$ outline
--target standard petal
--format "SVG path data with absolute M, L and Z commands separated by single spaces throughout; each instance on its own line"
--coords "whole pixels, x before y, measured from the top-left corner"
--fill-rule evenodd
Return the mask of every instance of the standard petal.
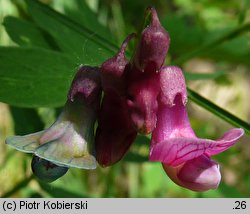
M 191 160 L 200 156 L 203 155 L 211 156 L 222 152 L 234 145 L 237 141 L 244 133 L 243 129 L 239 129 L 235 128 L 237 129 L 232 129 L 227 132 L 223 137 L 217 140 L 213 140 L 194 138 L 184 137 L 170 138 L 166 140 L 156 144 L 152 145 L 150 151 L 150 161 L 159 161 L 170 166 L 177 166 L 182 164 L 187 161 Z
M 156 127 L 153 132 L 152 135 L 151 145 L 157 144 L 170 139 L 171 138 L 196 138 L 195 134 L 191 127 L 188 117 L 187 111 L 185 106 L 184 106 L 182 101 L 183 97 L 182 94 L 177 93 L 176 95 L 175 93 L 175 100 L 172 107 L 164 104 L 165 103 L 160 102 L 157 114 L 157 122 Z

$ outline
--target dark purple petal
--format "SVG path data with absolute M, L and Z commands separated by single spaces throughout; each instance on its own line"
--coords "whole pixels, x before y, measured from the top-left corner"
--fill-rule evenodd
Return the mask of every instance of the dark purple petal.
M 113 57 L 104 62 L 101 67 L 101 78 L 104 94 L 98 119 L 98 126 L 95 139 L 96 157 L 99 164 L 104 167 L 112 165 L 120 160 L 125 154 L 136 137 L 137 133 L 133 127 L 132 122 L 129 116 L 126 101 L 124 96 L 126 87 L 126 72 L 130 67 L 128 61 L 125 56 L 125 51 L 129 41 L 136 35 L 131 33 L 125 40 L 117 54 Z
M 104 167 L 112 165 L 119 161 L 125 154 L 135 139 L 137 133 L 133 127 L 128 113 L 125 99 L 116 94 L 114 91 L 108 91 L 104 95 L 98 120 L 98 128 L 96 134 L 95 146 L 96 150 L 96 158 L 99 164 Z

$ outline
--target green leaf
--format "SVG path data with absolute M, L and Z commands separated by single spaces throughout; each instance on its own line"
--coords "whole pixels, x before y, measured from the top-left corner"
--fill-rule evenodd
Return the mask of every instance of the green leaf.
M 227 61 L 231 63 L 240 64 L 238 63 L 244 64 L 248 66 L 250 65 L 250 59 L 249 61 L 250 56 L 249 47 L 249 42 L 250 36 L 248 35 L 242 35 L 229 41 L 215 47 L 212 50 L 208 51 L 203 51 L 205 52 L 200 55 L 206 57 L 211 57 L 217 61 Z
M 100 36 L 96 33 L 81 25 L 75 22 L 66 16 L 59 13 L 45 5 L 35 0 L 26 0 L 28 6 L 29 12 L 32 16 L 34 20 L 38 25 L 40 27 L 51 34 L 63 52 L 71 54 L 75 62 L 84 64 L 93 65 L 99 65 L 105 60 L 113 55 L 117 51 L 117 47 L 113 43 L 106 39 Z
M 59 106 L 62 106 L 66 100 L 67 92 L 74 73 L 76 69 L 76 67 L 69 56 L 60 53 L 39 48 L 27 48 L 5 47 L 0 47 L 0 100 L 9 104 L 21 107 Z
M 207 42 L 199 47 L 193 51 L 188 52 L 180 57 L 178 59 L 174 60 L 173 64 L 181 64 L 190 59 L 194 57 L 206 54 L 207 51 L 211 51 L 212 50 L 218 46 L 233 39 L 242 34 L 250 31 L 250 23 L 246 23 L 246 24 L 239 26 L 239 27 L 232 30 L 211 41 Z
M 233 63 L 237 64 L 239 63 L 243 63 L 250 66 L 249 56 L 249 47 L 248 43 L 249 39 L 249 35 L 246 33 L 250 31 L 250 26 L 249 22 L 243 25 L 237 27 L 225 26 L 225 27 L 210 31 L 204 30 L 206 29 L 200 27 L 200 24 L 194 21 L 190 23 L 187 18 L 179 15 L 168 15 L 163 19 L 162 23 L 170 35 L 171 40 L 169 54 L 170 52 L 172 60 L 171 64 L 175 64 L 179 66 L 188 60 L 197 57 L 203 57 L 215 60 L 216 61 L 226 61 L 232 64 Z
M 192 90 L 190 89 L 188 89 L 188 96 L 190 100 L 191 100 L 202 107 L 226 121 L 234 126 L 242 128 L 245 130 L 246 134 L 250 135 L 250 124 L 242 120 L 235 116 L 218 106 L 206 99 Z
M 36 110 L 37 109 L 27 108 L 23 108 L 15 107 L 11 106 L 10 109 L 14 122 L 14 126 L 15 134 L 18 135 L 23 135 L 35 132 L 40 131 L 44 128 L 44 124 L 38 114 Z
M 193 50 L 199 47 L 204 41 L 204 35 L 207 33 L 202 29 L 200 28 L 198 24 L 194 23 L 194 24 L 190 23 L 187 18 L 179 15 L 166 15 L 166 17 L 162 19 L 162 24 L 169 33 L 171 38 L 170 45 L 169 53 L 175 57 L 184 55 Z
M 70 18 L 77 23 L 85 27 L 99 35 L 102 35 L 102 37 L 112 41 L 113 40 L 115 41 L 112 34 L 110 32 L 107 27 L 106 27 L 101 24 L 100 23 L 97 18 L 99 16 L 95 12 L 91 10 L 84 0 L 70 0 L 72 1 L 57 0 L 57 3 L 59 3 L 63 5 L 64 9 L 64 13 Z
M 222 76 L 226 74 L 225 73 L 224 71 L 217 71 L 219 72 L 209 73 L 196 73 L 188 72 L 184 72 L 185 79 L 188 80 L 202 80 L 213 79 L 217 79 L 217 78 Z
M 44 37 L 44 36 L 39 28 L 33 24 L 33 23 L 22 20 L 15 17 L 8 16 L 4 18 L 3 26 L 4 25 L 7 32 L 11 39 L 16 43 L 21 46 L 31 47 L 31 46 L 47 48 L 51 48 L 50 47 Z
M 14 105 L 27 107 L 48 106 L 62 106 L 66 99 L 66 95 L 72 76 L 75 64 L 77 60 L 84 64 L 97 64 L 102 62 L 109 56 L 115 52 L 117 48 L 113 43 L 75 22 L 63 15 L 56 12 L 47 6 L 36 1 L 30 0 L 25 0 L 28 4 L 30 12 L 38 25 L 46 31 L 47 30 L 54 38 L 62 50 L 73 55 L 70 59 L 67 55 L 60 54 L 56 52 L 36 49 L 0 48 L 0 82 L 1 86 L 0 93 L 0 100 Z M 210 102 L 193 91 L 189 90 L 189 95 L 190 99 L 206 109 L 230 123 L 238 127 L 242 127 L 249 133 L 249 124 L 232 115 Z M 198 55 L 211 46 L 215 46 L 233 38 L 244 32 L 249 30 L 250 24 L 246 24 L 209 43 L 181 58 L 178 61 L 182 62 L 194 56 Z M 83 52 L 81 44 L 85 43 Z

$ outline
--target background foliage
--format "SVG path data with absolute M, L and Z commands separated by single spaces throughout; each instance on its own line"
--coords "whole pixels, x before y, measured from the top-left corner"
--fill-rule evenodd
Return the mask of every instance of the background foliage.
M 222 135 L 231 125 L 244 128 L 248 135 L 250 131 L 250 104 L 249 100 L 250 80 L 249 76 L 250 54 L 249 34 L 250 26 L 250 0 L 232 0 L 222 1 L 208 0 L 136 1 L 128 0 L 124 1 L 114 0 L 42 0 L 43 4 L 33 0 L 0 0 L 0 19 L 3 24 L 0 28 L 0 102 L 0 161 L 0 196 L 5 197 L 190 197 L 250 197 L 250 155 L 249 135 L 242 138 L 238 144 L 228 151 L 216 157 L 220 163 L 223 178 L 218 190 L 213 190 L 203 193 L 197 193 L 186 190 L 174 184 L 165 174 L 160 163 L 151 163 L 147 161 L 149 137 L 139 136 L 126 157 L 116 165 L 104 169 L 99 167 L 93 171 L 70 169 L 66 175 L 57 181 L 51 184 L 42 183 L 32 176 L 30 168 L 31 156 L 18 152 L 6 147 L 4 143 L 6 136 L 14 134 L 20 135 L 38 131 L 51 125 L 66 100 L 66 94 L 71 81 L 77 69 L 80 64 L 99 65 L 107 58 L 113 55 L 127 34 L 141 28 L 143 21 L 144 10 L 149 5 L 155 5 L 163 25 L 171 35 L 171 44 L 166 63 L 183 67 L 189 88 L 189 113 L 192 125 L 198 136 L 209 138 L 216 138 Z M 128 56 L 132 54 L 129 50 Z

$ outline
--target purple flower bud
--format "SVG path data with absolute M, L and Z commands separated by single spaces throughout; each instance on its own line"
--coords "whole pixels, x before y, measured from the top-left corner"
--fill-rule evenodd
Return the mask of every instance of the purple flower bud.
M 125 98 L 124 96 L 126 83 L 126 71 L 128 63 L 127 59 L 125 57 L 125 50 L 129 41 L 134 35 L 133 33 L 126 38 L 117 54 L 113 57 L 102 64 L 101 68 L 102 74 L 102 83 L 104 94 L 98 119 L 98 127 L 96 133 L 95 148 L 96 146 L 96 156 L 98 163 L 102 166 L 109 166 L 119 161 L 125 154 L 135 139 L 137 133 L 132 125 L 132 122 L 129 116 Z
M 49 164 L 54 164 L 61 167 L 73 167 L 87 169 L 92 169 L 96 168 L 96 160 L 94 156 L 94 127 L 97 115 L 97 111 L 99 106 L 101 92 L 100 81 L 100 72 L 98 68 L 83 66 L 78 71 L 72 83 L 68 96 L 68 100 L 65 105 L 62 112 L 52 126 L 45 130 L 36 133 L 23 136 L 14 136 L 6 139 L 6 143 L 15 148 L 23 152 L 32 153 L 41 159 L 35 158 L 32 163 L 33 169 L 38 176 L 46 178 L 46 173 L 43 168 Z M 60 168 L 57 168 L 62 175 L 64 170 L 60 171 Z
M 161 25 L 158 18 L 155 8 L 150 8 L 151 15 L 152 19 L 150 25 L 144 29 L 139 40 L 131 65 L 128 72 L 127 83 L 128 84 L 127 91 L 127 102 L 129 110 L 130 115 L 136 130 L 142 134 L 148 134 L 152 132 L 156 125 L 157 118 L 156 115 L 158 108 L 158 103 L 157 98 L 159 94 L 160 90 L 160 81 L 158 72 L 161 68 L 164 63 L 165 58 L 168 50 L 170 40 L 168 34 L 165 30 Z
M 136 68 L 140 71 L 146 71 L 154 72 L 159 71 L 162 66 L 164 63 L 167 52 L 169 47 L 170 39 L 168 34 L 164 28 L 161 25 L 158 18 L 156 10 L 153 8 L 149 8 L 151 12 L 152 20 L 150 25 L 144 29 L 142 33 L 136 49 L 134 59 L 133 57 L 133 62 Z

